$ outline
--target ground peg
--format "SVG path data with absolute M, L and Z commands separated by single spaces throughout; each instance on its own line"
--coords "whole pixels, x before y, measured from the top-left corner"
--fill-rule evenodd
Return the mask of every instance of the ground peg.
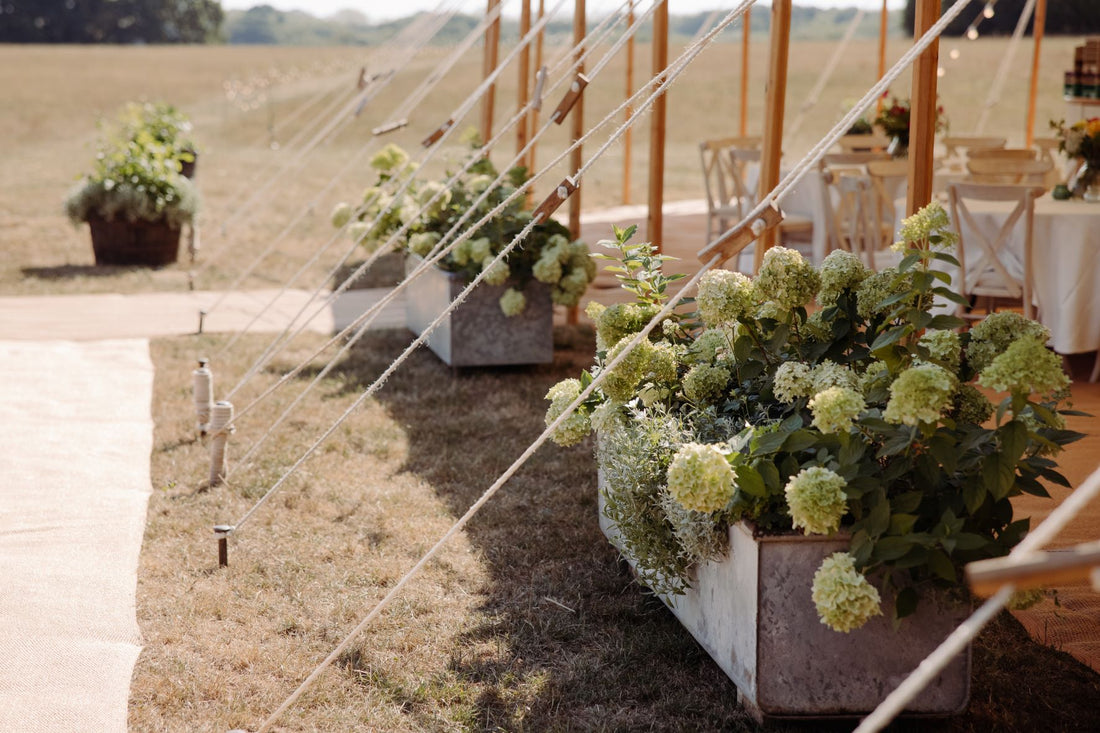
M 236 527 L 232 525 L 215 525 L 213 529 L 218 542 L 218 559 L 220 567 L 228 567 L 228 536 Z

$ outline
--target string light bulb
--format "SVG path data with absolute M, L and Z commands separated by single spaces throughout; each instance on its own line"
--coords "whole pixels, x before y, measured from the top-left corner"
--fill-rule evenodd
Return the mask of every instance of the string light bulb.
M 994 9 L 992 4 L 987 4 L 983 9 L 982 14 L 986 19 L 990 19 L 994 17 L 995 13 Z
M 970 41 L 976 40 L 979 36 L 978 30 L 974 27 L 969 27 L 966 32 L 966 36 Z
M 960 56 L 960 52 L 958 48 L 952 48 L 949 53 L 949 57 L 953 60 L 957 60 Z

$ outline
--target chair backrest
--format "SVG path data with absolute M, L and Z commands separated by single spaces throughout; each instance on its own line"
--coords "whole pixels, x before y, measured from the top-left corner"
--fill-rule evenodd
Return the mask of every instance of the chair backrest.
M 863 152 L 884 152 L 890 144 L 891 139 L 883 135 L 875 133 L 868 134 L 851 134 L 842 136 L 837 140 L 837 144 L 844 153 Z
M 724 154 L 729 147 L 728 142 L 735 138 L 721 138 L 699 142 L 700 159 L 704 178 L 704 186 L 709 214 L 715 214 L 719 210 L 730 205 L 733 194 L 732 171 L 730 167 L 728 156 Z
M 848 173 L 838 176 L 835 184 L 844 208 L 837 213 L 836 224 L 841 245 L 860 258 L 870 269 L 875 269 L 874 252 L 881 248 L 883 235 L 877 212 L 878 207 L 871 179 L 866 175 Z
M 962 157 L 964 149 L 965 151 L 987 148 L 1003 148 L 1006 143 L 1006 139 L 1002 137 L 993 137 L 969 135 L 956 135 L 941 137 L 941 141 L 945 148 L 945 158 Z
M 1037 151 L 1032 148 L 983 148 L 981 149 L 970 149 L 967 154 L 969 160 L 982 159 L 1001 159 L 1024 160 L 1033 160 L 1037 159 Z
M 895 202 L 906 190 L 908 183 L 908 160 L 887 160 L 869 161 L 866 165 L 870 182 L 873 206 L 870 213 L 871 223 L 876 231 L 880 232 L 885 244 L 885 239 L 891 238 L 895 227 Z
M 889 160 L 890 156 L 884 152 L 873 152 L 866 151 L 862 152 L 829 153 L 824 155 L 822 161 L 826 167 L 831 168 L 845 167 L 848 168 L 858 168 L 864 172 L 867 163 L 874 160 Z
M 969 182 L 991 184 L 1028 184 L 1040 186 L 1044 185 L 1047 175 L 1053 168 L 1053 162 L 1044 160 L 1037 160 L 986 158 L 976 158 L 967 161 L 968 176 Z
M 957 258 L 960 264 L 956 286 L 963 297 L 984 296 L 1021 299 L 1025 317 L 1033 318 L 1032 288 L 1032 238 L 1035 200 L 1045 192 L 1039 186 L 991 185 L 968 183 L 952 183 L 948 188 L 952 222 L 958 237 Z M 1011 210 L 1005 208 L 1004 215 L 974 217 L 972 202 L 985 202 L 1002 202 L 1012 205 Z M 1022 235 L 1022 252 L 1014 248 L 1012 234 L 1018 230 Z
M 1051 161 L 1052 169 L 1046 176 L 1045 182 L 1046 188 L 1052 188 L 1057 185 L 1066 183 L 1070 172 L 1059 153 L 1061 142 L 1059 137 L 1037 137 L 1033 139 L 1033 146 L 1038 152 L 1038 160 Z

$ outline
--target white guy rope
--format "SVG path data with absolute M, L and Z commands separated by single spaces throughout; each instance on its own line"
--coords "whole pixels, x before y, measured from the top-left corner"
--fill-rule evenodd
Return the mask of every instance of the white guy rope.
M 623 349 L 593 380 L 580 394 L 497 479 L 400 580 L 386 594 L 360 622 L 269 717 L 256 733 L 268 731 L 281 714 L 291 707 L 301 695 L 320 675 L 350 644 L 401 592 L 404 588 L 477 513 L 553 433 L 592 393 L 614 369 L 660 322 L 672 312 L 686 294 L 692 290 L 704 274 L 717 264 L 720 258 L 716 256 L 703 265 L 684 286 Z
M 800 130 L 808 111 L 816 105 L 825 86 L 831 78 L 842 56 L 855 33 L 865 14 L 864 9 L 858 9 L 840 42 L 838 44 L 826 65 L 822 70 L 814 86 L 798 109 L 797 115 L 784 135 L 786 137 L 794 137 Z
M 916 695 L 920 693 L 935 676 L 972 641 L 986 624 L 999 612 L 1012 596 L 1014 585 L 1007 584 L 994 594 L 965 622 L 961 625 L 931 654 L 860 724 L 855 733 L 875 733 L 890 723 Z M 1007 556 L 1014 558 L 1020 558 L 1040 549 L 1052 540 L 1086 506 L 1100 494 L 1100 468 L 1094 472 L 1049 515 L 1046 520 L 1024 538 Z
M 439 82 L 497 15 L 502 6 L 498 5 L 495 12 L 486 16 L 485 20 L 471 31 L 455 51 L 438 64 L 436 68 L 401 105 L 394 116 L 398 118 L 407 117 Z M 331 234 L 327 241 L 285 282 L 282 287 L 253 318 L 225 344 L 221 348 L 215 358 L 229 350 L 286 292 L 292 284 L 313 265 L 328 248 L 338 241 L 341 234 L 347 230 L 347 224 Z M 328 182 L 323 188 L 275 238 L 270 250 L 290 232 L 337 182 L 341 180 L 348 171 L 356 167 L 366 152 L 374 149 L 377 139 L 372 137 L 367 144 L 363 145 Z M 266 250 L 218 296 L 214 304 L 205 309 L 207 314 L 213 312 L 259 263 L 268 254 Z M 303 308 L 307 308 L 358 247 L 359 242 L 353 242 L 343 256 L 320 283 Z M 355 211 L 356 216 L 368 206 L 370 202 L 363 202 Z M 300 310 L 290 322 L 295 322 L 300 315 Z M 425 156 L 420 163 L 426 162 L 429 156 Z M 384 213 L 393 209 L 392 203 Z
M 246 465 L 248 460 L 257 451 L 260 446 L 286 418 L 305 396 L 336 364 L 338 359 L 346 353 L 365 333 L 369 325 L 377 314 L 386 305 L 413 280 L 435 264 L 460 243 L 467 239 L 484 224 L 489 221 L 516 199 L 546 171 L 545 168 L 510 197 L 465 231 L 459 238 L 441 251 L 433 251 L 419 266 L 381 300 L 355 319 L 355 321 L 317 350 L 265 391 L 237 415 L 242 416 L 299 372 L 314 358 L 353 329 L 358 328 L 356 332 L 330 360 L 324 368 L 285 409 L 249 449 L 237 465 Z M 468 210 L 448 232 L 441 241 L 446 241 L 468 220 L 469 216 L 507 176 L 507 169 L 524 158 L 528 150 L 551 125 L 548 121 L 542 129 L 537 132 L 522 150 L 518 151 L 512 161 L 471 205 Z M 471 283 L 460 295 L 459 300 L 452 304 L 428 330 L 433 330 L 444 317 L 464 299 L 470 290 L 480 281 L 480 276 L 475 283 Z M 494 262 L 502 260 L 521 238 L 517 237 L 502 253 L 498 254 Z M 582 144 L 586 138 L 582 138 L 547 167 L 552 167 L 576 146 Z M 629 28 L 628 33 L 634 33 L 646 18 L 642 16 Z M 617 44 L 604 55 L 604 62 L 620 48 L 622 44 Z M 587 137 L 618 112 L 613 112 L 585 136 Z M 526 109 L 517 112 L 512 122 L 522 119 Z M 413 345 L 406 353 L 410 353 L 417 345 Z M 607 64 L 602 62 L 598 68 L 603 68 Z M 394 238 L 385 244 L 390 245 Z M 403 361 L 404 355 L 398 361 Z M 429 206 L 431 201 L 424 205 Z M 400 232 L 393 236 L 399 236 Z
M 1000 100 L 1012 61 L 1019 45 L 1028 22 L 1032 16 L 1036 0 L 1027 0 L 1013 33 L 1007 50 L 1002 60 L 978 119 L 975 129 L 976 134 L 983 132 L 990 113 Z

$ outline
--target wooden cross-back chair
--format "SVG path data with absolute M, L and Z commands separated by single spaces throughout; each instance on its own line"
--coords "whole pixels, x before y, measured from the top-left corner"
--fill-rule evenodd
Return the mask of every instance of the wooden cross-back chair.
M 853 176 L 867 176 L 867 164 L 873 161 L 890 161 L 890 156 L 881 152 L 827 153 L 818 165 L 817 178 L 827 237 L 827 250 L 842 249 L 853 252 L 851 241 L 852 225 L 851 218 L 854 214 L 857 203 L 857 190 L 850 186 L 840 186 L 842 179 Z
M 760 165 L 762 150 L 731 147 L 728 152 L 732 167 L 741 186 L 738 198 L 744 205 L 743 211 L 739 212 L 739 219 L 760 200 L 757 189 L 748 185 L 747 167 L 751 164 Z M 813 218 L 805 215 L 784 211 L 784 219 L 779 225 L 780 239 L 784 241 L 791 240 L 802 242 L 808 242 L 812 239 L 814 223 Z
M 872 134 L 852 134 L 844 135 L 837 139 L 837 144 L 844 153 L 863 152 L 884 153 L 891 143 L 891 138 L 873 132 Z
M 699 145 L 700 157 L 704 178 L 704 187 L 707 204 L 707 242 L 713 241 L 716 234 L 725 231 L 742 218 L 743 205 L 747 202 L 742 201 L 741 196 L 745 187 L 741 172 L 734 169 L 731 157 L 725 153 L 732 148 L 751 148 L 760 146 L 761 137 L 728 137 L 702 141 Z
M 1041 160 L 982 158 L 973 158 L 967 161 L 968 178 L 970 182 L 987 184 L 1032 185 L 1040 186 L 1045 185 L 1046 179 L 1053 166 L 1051 161 Z
M 978 298 L 986 298 L 986 314 L 993 312 L 999 300 L 1018 301 L 1025 317 L 1035 318 L 1032 290 L 1032 262 L 1034 202 L 1044 191 L 1041 187 L 1033 186 L 955 183 L 948 186 L 952 222 L 958 236 L 957 257 L 960 264 L 957 282 L 958 292 L 972 302 L 969 307 L 960 306 L 959 317 L 979 319 L 985 316 L 974 313 Z M 1004 219 L 984 217 L 980 222 L 972 212 L 968 201 L 1001 202 L 1015 205 Z M 1012 252 L 1010 248 L 1011 234 L 1022 227 L 1022 252 Z M 1020 266 L 1019 274 L 1010 270 L 1018 259 Z
M 968 160 L 985 159 L 1029 160 L 1036 160 L 1038 151 L 1032 148 L 1009 148 L 1002 147 L 998 148 L 991 148 L 971 149 L 967 151 Z
M 967 135 L 954 135 L 941 137 L 941 142 L 945 148 L 945 157 L 950 158 L 962 157 L 965 151 L 992 148 L 1003 148 L 1006 143 L 1006 139 L 1002 137 Z

